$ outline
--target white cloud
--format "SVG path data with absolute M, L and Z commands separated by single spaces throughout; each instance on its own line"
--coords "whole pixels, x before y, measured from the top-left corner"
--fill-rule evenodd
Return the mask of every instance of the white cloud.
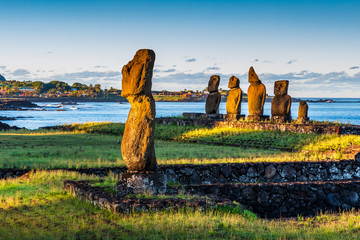
M 184 61 L 188 62 L 195 62 L 198 60 L 195 58 L 189 58 Z
M 11 73 L 11 75 L 16 76 L 24 76 L 30 74 L 30 72 L 28 70 L 24 69 L 17 69 Z

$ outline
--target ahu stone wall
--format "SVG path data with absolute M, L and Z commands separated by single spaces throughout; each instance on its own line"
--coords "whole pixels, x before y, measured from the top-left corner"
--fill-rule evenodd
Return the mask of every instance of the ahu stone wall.
M 212 116 L 208 118 L 174 118 L 166 117 L 156 118 L 156 123 L 166 125 L 189 126 L 221 127 L 226 127 L 246 129 L 264 130 L 283 131 L 298 133 L 304 133 L 327 134 L 349 134 L 360 135 L 360 126 L 354 125 L 342 125 L 320 124 L 306 124 L 284 123 L 276 123 L 264 121 L 265 122 L 257 122 L 235 121 L 225 121 L 223 115 L 219 115 L 219 118 Z

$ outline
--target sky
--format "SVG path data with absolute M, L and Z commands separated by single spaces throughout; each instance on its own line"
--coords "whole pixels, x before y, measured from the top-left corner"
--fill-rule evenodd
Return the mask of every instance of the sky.
M 252 65 L 266 87 L 268 94 L 273 95 L 273 86 L 275 80 L 290 80 L 289 93 L 292 97 L 360 97 L 360 1 L 333 0 L 301 1 L 293 0 L 281 1 L 271 0 L 244 1 L 218 0 L 154 1 L 64 0 L 0 0 L 0 72 L 7 80 L 40 80 L 46 82 L 57 80 L 70 83 L 100 84 L 104 88 L 121 88 L 121 68 L 131 60 L 138 49 L 147 48 L 155 50 L 156 58 L 153 79 L 153 90 L 202 90 L 206 88 L 211 75 L 217 74 L 221 76 L 220 88 L 227 89 L 228 78 L 235 74 L 240 80 L 240 86 L 245 93 L 249 85 L 246 73 Z

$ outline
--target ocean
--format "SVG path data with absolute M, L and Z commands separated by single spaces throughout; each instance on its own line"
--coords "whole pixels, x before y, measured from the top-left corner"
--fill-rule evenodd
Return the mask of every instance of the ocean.
M 60 103 L 38 102 L 35 103 L 43 107 L 48 111 L 0 111 L 0 117 L 13 117 L 17 118 L 16 120 L 2 121 L 12 126 L 23 127 L 30 129 L 36 129 L 40 127 L 51 126 L 72 123 L 97 122 L 126 122 L 127 117 L 130 107 L 130 103 L 104 102 L 92 102 L 78 103 L 78 105 L 65 105 L 61 106 Z M 331 103 L 323 102 L 308 102 L 309 110 L 308 114 L 311 120 L 345 123 L 360 125 L 360 98 L 353 99 L 338 98 L 333 98 L 335 102 Z M 156 102 L 156 117 L 181 116 L 183 112 L 194 112 L 205 113 L 205 102 Z M 293 103 L 291 109 L 293 119 L 297 118 L 299 103 Z M 271 107 L 271 103 L 265 103 L 264 110 L 264 115 L 270 115 Z M 219 111 L 223 114 L 226 114 L 226 102 L 221 102 Z M 242 105 L 241 113 L 248 115 L 248 110 L 247 103 L 243 102 Z M 309 100 L 319 100 L 314 98 Z

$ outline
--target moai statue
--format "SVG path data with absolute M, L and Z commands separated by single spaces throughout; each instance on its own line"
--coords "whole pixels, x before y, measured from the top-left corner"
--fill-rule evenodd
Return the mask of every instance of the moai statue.
M 304 101 L 300 101 L 299 106 L 297 122 L 300 124 L 302 124 L 309 123 L 309 119 L 310 120 L 308 116 L 308 104 Z
M 250 84 L 247 94 L 248 100 L 248 107 L 249 111 L 248 120 L 252 120 L 257 121 L 264 120 L 268 118 L 268 116 L 263 116 L 263 109 L 266 97 L 266 88 L 262 83 L 255 72 L 253 67 L 250 67 L 248 77 L 248 81 Z
M 209 81 L 208 84 L 208 88 L 209 94 L 206 100 L 206 104 L 205 108 L 206 114 L 218 114 L 219 112 L 219 106 L 221 99 L 221 95 L 218 91 L 218 87 L 220 82 L 220 76 L 218 75 L 215 75 L 211 76 Z
M 137 51 L 133 59 L 126 65 L 122 69 L 122 91 L 121 95 L 127 99 L 131 103 L 131 108 L 125 126 L 121 147 L 122 156 L 129 171 L 121 175 L 117 188 L 120 191 L 130 188 L 132 192 L 136 193 L 149 191 L 160 192 L 166 187 L 164 177 L 155 172 L 157 169 L 157 163 L 155 154 L 154 143 L 155 113 L 155 102 L 151 92 L 153 70 L 155 58 L 155 54 L 153 50 L 147 49 L 142 49 Z
M 226 108 L 227 113 L 226 118 L 229 120 L 238 120 L 240 117 L 241 109 L 242 95 L 242 91 L 240 87 L 239 86 L 240 82 L 238 78 L 234 76 L 233 76 L 229 78 L 229 81 L 228 86 L 230 89 L 227 99 Z
M 285 80 L 281 80 L 279 81 L 275 81 L 274 88 L 274 92 L 275 96 L 272 101 L 271 104 L 271 113 L 272 115 L 271 120 L 278 123 L 289 122 L 291 121 L 291 97 L 286 93 L 288 93 L 288 89 L 289 81 Z

